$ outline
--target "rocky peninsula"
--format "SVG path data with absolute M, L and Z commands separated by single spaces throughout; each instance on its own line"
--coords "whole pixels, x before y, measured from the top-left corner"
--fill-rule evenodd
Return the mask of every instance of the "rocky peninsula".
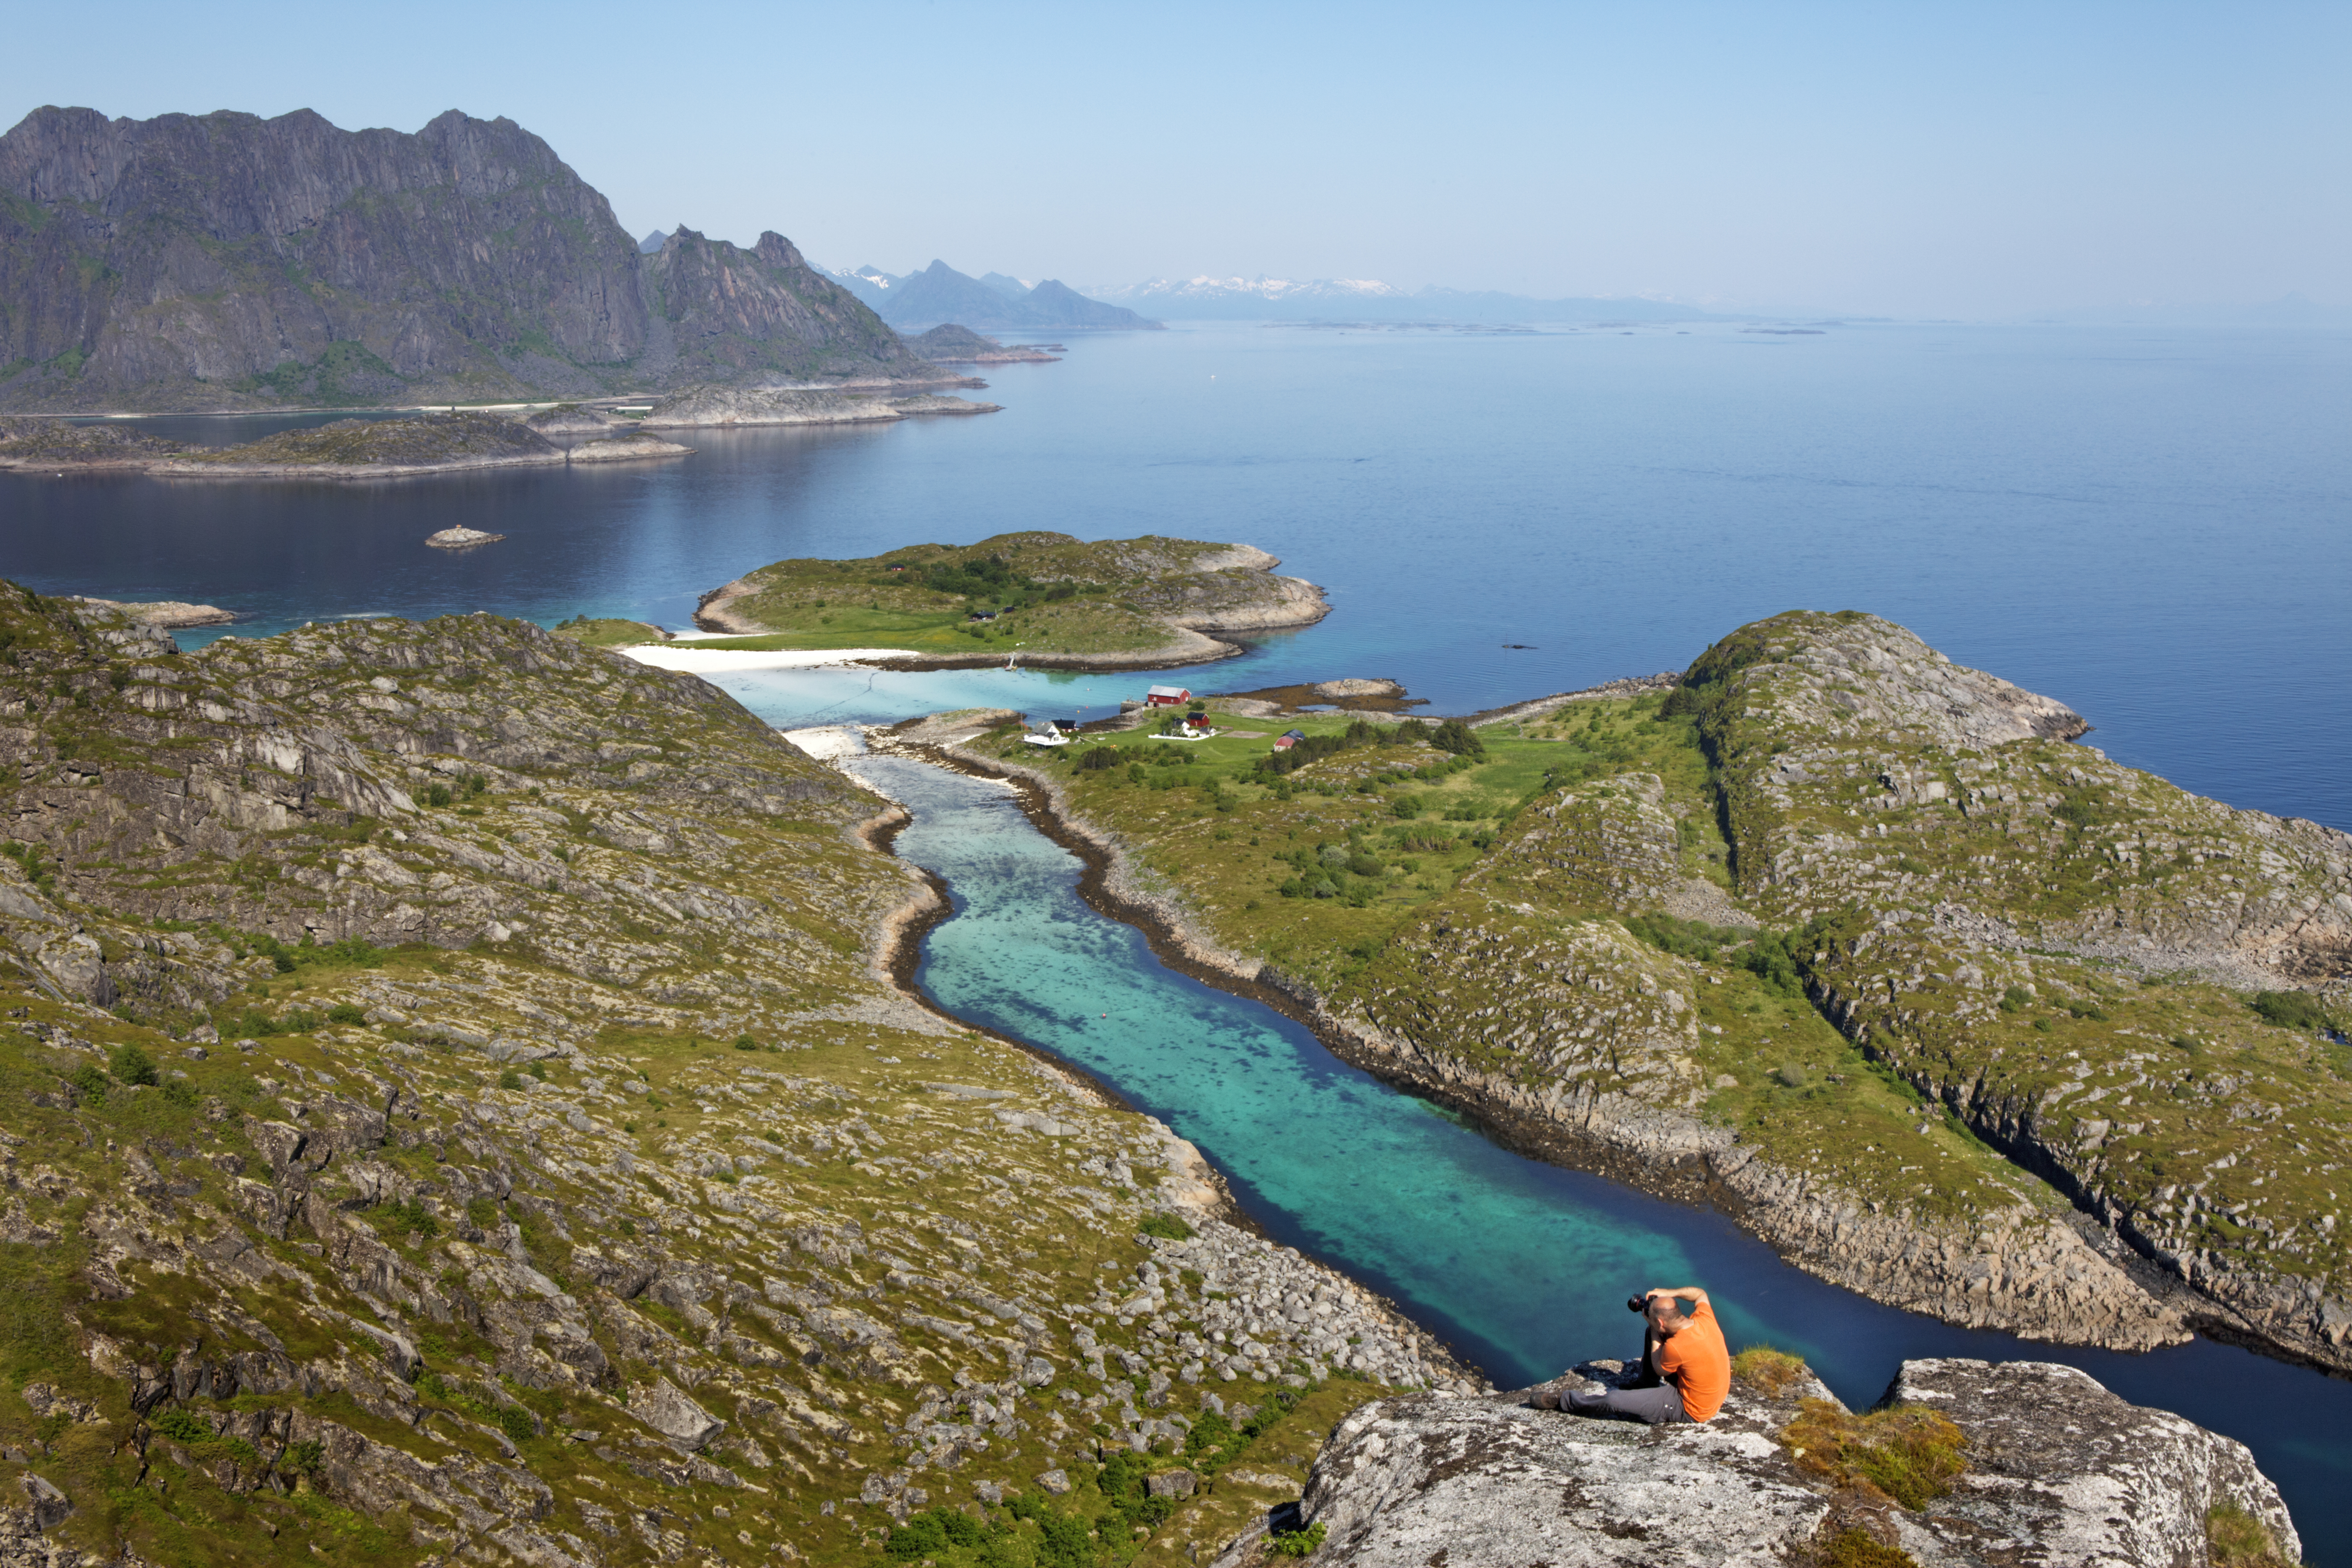
M 704 595 L 695 618 L 704 629 L 735 635 L 718 647 L 904 649 L 893 668 L 959 668 L 1016 659 L 1024 665 L 1098 669 L 1161 668 L 1231 658 L 1242 648 L 1217 635 L 1312 626 L 1330 610 L 1318 587 L 1274 574 L 1276 558 L 1247 545 L 1162 538 L 1087 542 L 1059 532 L 1000 534 L 968 546 L 917 545 L 859 560 L 802 559 L 774 563 Z
M 128 468 L 174 479 L 289 479 L 352 480 L 413 478 L 497 468 L 674 458 L 691 455 L 693 448 L 658 437 L 633 425 L 583 412 L 553 411 L 520 420 L 484 411 L 464 411 L 380 419 L 347 419 L 278 434 L 230 447 L 203 447 L 158 438 L 131 427 L 30 419 L 0 420 L 0 468 L 59 473 Z
M 1471 1113 L 1516 1147 L 1675 1195 L 1719 1203 L 1793 1261 L 1865 1295 L 1951 1321 L 2061 1342 L 2145 1349 L 2200 1330 L 2334 1368 L 2352 1367 L 2338 1188 L 2346 1164 L 2345 934 L 2352 926 L 2352 840 L 2331 830 L 2204 802 L 2066 742 L 2087 726 L 2063 705 L 1956 665 L 1874 616 L 1790 615 L 1735 632 L 1665 690 L 1563 696 L 1538 715 L 1416 734 L 1349 717 L 1303 721 L 1339 743 L 1289 771 L 1266 772 L 1264 745 L 1210 742 L 1180 762 L 1139 742 L 1099 767 L 1081 749 L 1039 764 L 1010 728 L 972 742 L 966 754 L 1034 782 L 1038 807 L 1101 862 L 1091 895 L 1147 923 L 1190 963 L 1292 1005 L 1350 1061 Z M 1204 842 L 1211 828 L 1276 848 L 1239 856 Z

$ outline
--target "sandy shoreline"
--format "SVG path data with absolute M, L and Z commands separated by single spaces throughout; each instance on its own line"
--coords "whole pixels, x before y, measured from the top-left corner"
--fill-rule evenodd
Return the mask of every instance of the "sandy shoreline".
M 810 650 L 757 650 L 698 648 L 683 639 L 677 642 L 640 645 L 615 649 L 626 657 L 656 668 L 700 675 L 730 673 L 765 669 L 802 669 L 845 666 L 902 656 L 904 649 L 853 648 Z

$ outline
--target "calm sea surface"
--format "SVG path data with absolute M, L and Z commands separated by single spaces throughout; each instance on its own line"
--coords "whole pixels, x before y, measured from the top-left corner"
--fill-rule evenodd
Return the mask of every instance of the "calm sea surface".
M 992 372 L 999 415 L 872 428 L 696 435 L 697 457 L 671 464 L 347 486 L 0 475 L 0 571 L 44 590 L 211 601 L 249 616 L 261 632 L 314 617 L 488 609 L 551 621 L 582 611 L 686 624 L 698 594 L 765 562 L 1044 528 L 1098 538 L 1153 532 L 1255 542 L 1330 591 L 1336 612 L 1320 626 L 1181 679 L 1204 690 L 1340 676 L 1393 677 L 1447 712 L 1682 665 L 1735 625 L 1790 607 L 1864 608 L 1905 623 L 1952 657 L 2068 701 L 2099 726 L 2092 743 L 2205 795 L 2352 828 L 2352 332 L 1864 326 L 1794 338 L 1718 329 L 1512 335 L 1219 326 L 1075 340 L 1064 363 Z M 1055 711 L 1137 691 L 1144 679 L 853 673 L 728 682 L 780 721 L 888 718 L 985 700 Z M 457 522 L 508 534 L 506 542 L 457 556 L 422 547 L 425 534 Z M 199 439 L 239 438 L 286 421 L 163 421 Z
M 2095 744 L 2205 795 L 2352 828 L 2352 333 L 1864 326 L 1792 338 L 1719 329 L 1513 335 L 1223 326 L 1076 341 L 1066 362 L 992 374 L 1000 416 L 869 429 L 702 434 L 683 463 L 354 487 L 0 476 L 0 572 L 46 591 L 216 602 L 263 633 L 311 618 L 487 609 L 550 622 L 582 611 L 684 625 L 699 593 L 766 562 L 1040 528 L 1105 538 L 1152 532 L 1255 542 L 1330 591 L 1336 612 L 1321 626 L 1177 678 L 1202 690 L 1347 676 L 1394 677 L 1444 713 L 1682 665 L 1731 626 L 1788 607 L 1865 608 L 1906 624 L 1952 657 L 2067 700 L 2098 725 Z M 1791 1269 L 1722 1220 L 1505 1154 L 1439 1112 L 1345 1068 L 1285 1019 L 1160 968 L 1139 937 L 1075 899 L 1076 867 L 985 785 L 876 758 L 861 764 L 917 811 L 900 851 L 948 879 L 959 914 L 931 936 L 921 982 L 945 1005 L 1081 1063 L 1202 1144 L 1269 1230 L 1383 1287 L 1501 1380 L 1628 1347 L 1622 1294 L 1668 1274 L 1695 1276 L 1727 1297 L 1733 1331 L 1805 1351 L 1850 1402 L 1874 1399 L 1904 1355 L 2052 1356 L 2249 1442 L 2288 1492 L 2313 1562 L 2352 1564 L 2352 1385 L 2207 1342 L 2145 1358 L 2053 1352 L 1880 1309 Z M 1150 677 L 844 670 L 724 678 L 754 710 L 786 727 L 997 701 L 1042 712 L 1103 711 Z M 425 534 L 458 522 L 508 534 L 506 542 L 455 557 L 422 546 Z M 289 420 L 183 421 L 166 427 L 205 440 L 243 439 Z

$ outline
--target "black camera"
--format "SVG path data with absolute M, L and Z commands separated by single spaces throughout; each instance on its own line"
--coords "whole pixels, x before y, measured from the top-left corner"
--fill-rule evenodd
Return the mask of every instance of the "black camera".
M 1638 1314 L 1646 1312 L 1649 1300 L 1646 1295 L 1634 1295 L 1628 1299 L 1626 1304 L 1629 1310 Z

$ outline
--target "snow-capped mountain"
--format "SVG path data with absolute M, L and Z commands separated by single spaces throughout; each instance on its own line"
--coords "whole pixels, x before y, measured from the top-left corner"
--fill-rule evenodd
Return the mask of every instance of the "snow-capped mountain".
M 1445 321 L 1487 322 L 1558 322 L 1646 321 L 1700 319 L 1708 313 L 1691 307 L 1636 298 L 1540 300 L 1490 291 L 1472 291 L 1430 287 L 1411 293 L 1376 279 L 1311 279 L 1203 276 L 1182 279 L 1157 279 L 1130 286 L 1090 288 L 1089 296 L 1166 320 L 1287 320 Z

